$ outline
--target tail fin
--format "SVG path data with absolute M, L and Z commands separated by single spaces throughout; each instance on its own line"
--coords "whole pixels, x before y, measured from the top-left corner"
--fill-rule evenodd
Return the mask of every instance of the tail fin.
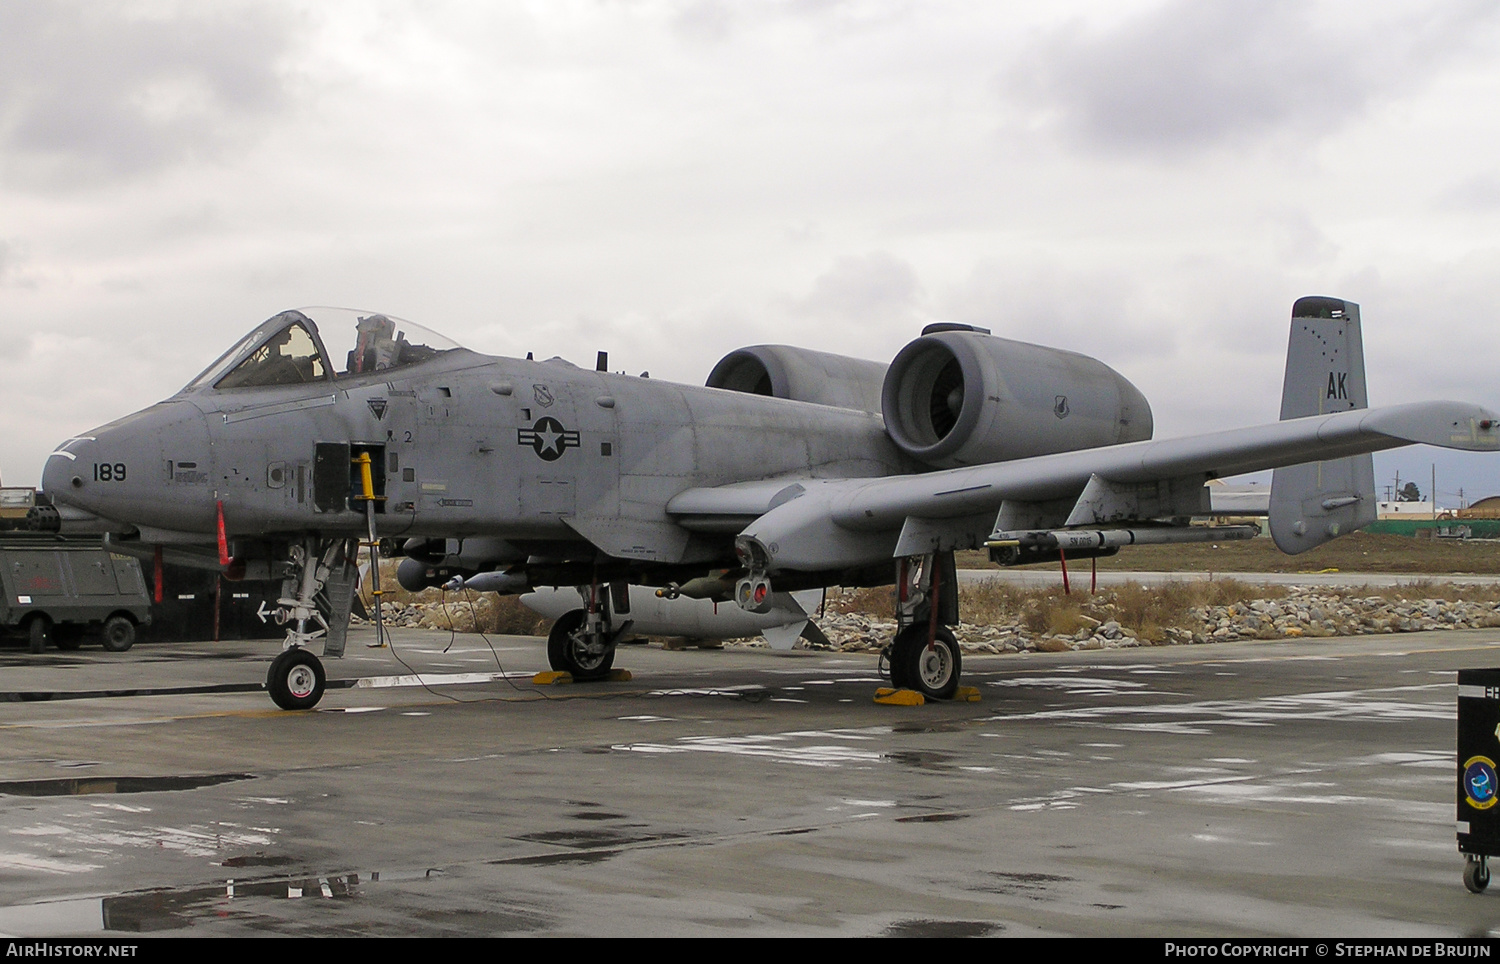
M 1368 408 L 1359 305 L 1329 297 L 1305 297 L 1294 302 L 1280 415 L 1282 420 Z M 1377 518 L 1372 455 L 1367 454 L 1276 469 L 1273 474 L 1269 522 L 1276 545 L 1287 554 L 1298 554 L 1368 524 Z

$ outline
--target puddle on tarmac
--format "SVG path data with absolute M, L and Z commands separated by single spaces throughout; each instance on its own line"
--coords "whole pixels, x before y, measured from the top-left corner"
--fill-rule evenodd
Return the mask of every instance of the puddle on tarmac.
M 656 841 L 682 839 L 688 835 L 682 832 L 644 833 L 627 833 L 622 829 L 571 829 L 539 832 L 517 835 L 513 839 L 584 849 L 607 847 L 618 847 Z
M 1066 876 L 1038 873 L 989 872 L 986 876 L 990 878 L 990 882 L 967 888 L 975 891 L 995 894 L 1020 896 L 1033 900 L 1045 901 L 1055 899 L 1050 892 L 1050 885 L 1069 882 L 1073 879 Z
M 992 922 L 968 921 L 951 921 L 924 919 L 912 919 L 891 923 L 885 930 L 883 936 L 903 938 L 974 938 L 988 936 L 1004 929 L 1004 924 Z
M 361 926 L 357 934 L 350 934 L 348 921 L 340 916 L 288 917 L 286 911 L 272 909 L 292 900 L 307 908 L 344 906 L 365 896 L 368 889 L 386 883 L 415 882 L 445 876 L 438 870 L 283 878 L 250 881 L 228 880 L 212 885 L 140 892 L 97 898 L 83 898 L 0 907 L 0 931 L 31 936 L 76 935 L 105 932 L 143 933 L 190 929 L 208 918 L 219 924 L 228 918 L 265 932 L 304 936 L 332 935 L 370 936 L 369 926 Z M 386 936 L 462 935 L 528 932 L 549 929 L 555 923 L 536 907 L 517 905 L 479 909 L 428 906 L 409 911 L 406 920 L 376 929 Z
M 294 858 L 287 856 L 255 854 L 227 858 L 221 862 L 221 866 L 234 868 L 247 867 L 264 867 L 287 866 L 296 863 Z
M 912 722 L 898 722 L 892 726 L 892 732 L 900 734 L 945 733 L 961 732 L 967 728 L 964 723 L 952 722 L 936 722 L 932 723 Z
M 893 751 L 883 754 L 884 758 L 903 765 L 920 769 L 939 770 L 950 769 L 950 762 L 956 758 L 954 754 L 939 751 L 925 750 L 909 750 L 907 751 Z
M 0 782 L 0 794 L 6 795 L 39 797 L 93 794 L 115 794 L 191 790 L 236 781 L 254 779 L 254 774 L 236 773 L 193 776 L 139 777 L 97 777 L 6 781 Z
M 499 864 L 529 866 L 550 866 L 570 864 L 586 864 L 603 863 L 622 852 L 617 849 L 601 849 L 528 856 L 495 861 L 491 863 Z
M 890 732 L 889 728 L 868 728 L 861 730 L 800 731 L 777 734 L 750 735 L 733 737 L 684 737 L 670 744 L 643 743 L 614 745 L 614 749 L 620 751 L 665 754 L 696 752 L 721 753 L 766 759 L 770 761 L 808 766 L 837 768 L 846 765 L 873 764 L 881 758 L 879 751 L 858 748 L 847 744 L 874 740 L 873 734 Z

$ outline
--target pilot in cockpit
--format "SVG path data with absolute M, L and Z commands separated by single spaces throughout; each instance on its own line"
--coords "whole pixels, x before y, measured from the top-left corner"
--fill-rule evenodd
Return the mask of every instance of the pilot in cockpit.
M 349 353 L 347 361 L 347 374 L 366 373 L 391 367 L 398 347 L 395 335 L 395 323 L 384 315 L 377 314 L 357 319 L 357 342 L 355 348 Z

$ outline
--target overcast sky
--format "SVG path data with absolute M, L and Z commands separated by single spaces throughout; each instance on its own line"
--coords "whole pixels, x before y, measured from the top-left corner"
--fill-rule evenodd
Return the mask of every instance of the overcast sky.
M 1098 356 L 1134 381 L 1154 404 L 1158 438 L 1275 420 L 1291 302 L 1303 294 L 1330 294 L 1362 304 L 1372 404 L 1446 396 L 1500 408 L 1495 341 L 1500 314 L 1500 16 L 1496 2 L 1130 2 L 649 2 L 73 3 L 0 0 L 0 474 L 7 485 L 36 483 L 44 457 L 60 440 L 170 395 L 251 326 L 283 308 L 326 303 L 382 310 L 424 324 L 482 352 L 565 356 L 585 366 L 606 349 L 615 368 L 700 384 L 715 360 L 739 345 L 777 341 L 887 360 L 929 320 L 956 320 Z M 1439 466 L 1440 491 L 1500 492 L 1500 460 L 1470 457 Z M 1427 490 L 1430 451 L 1377 457 L 1379 483 L 1399 470 Z

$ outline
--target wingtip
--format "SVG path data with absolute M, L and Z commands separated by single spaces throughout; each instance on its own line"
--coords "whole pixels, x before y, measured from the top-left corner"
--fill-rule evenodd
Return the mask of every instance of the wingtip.
M 1500 415 L 1484 407 L 1468 403 L 1448 401 L 1435 401 L 1371 410 L 1363 423 L 1367 428 L 1408 442 L 1469 451 L 1500 451 Z

